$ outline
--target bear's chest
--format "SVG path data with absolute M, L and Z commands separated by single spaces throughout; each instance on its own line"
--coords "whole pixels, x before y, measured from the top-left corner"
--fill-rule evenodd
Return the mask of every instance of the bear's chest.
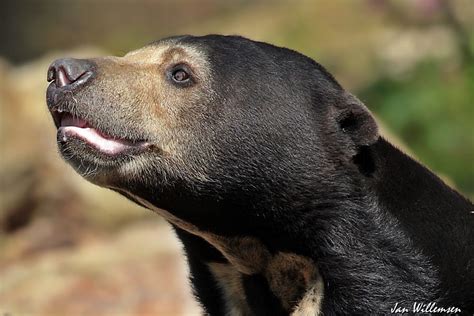
M 162 209 L 157 208 L 147 201 L 137 197 L 136 199 L 143 205 L 159 213 L 171 223 L 184 230 L 203 239 L 219 251 L 227 259 L 228 263 L 221 263 L 209 262 L 208 266 L 222 292 L 228 315 L 253 315 L 252 309 L 249 305 L 249 298 L 244 288 L 244 278 L 254 277 L 262 280 L 265 285 L 263 291 L 266 291 L 268 295 L 276 298 L 285 312 L 294 316 L 313 315 L 318 315 L 320 312 L 324 289 L 324 283 L 316 265 L 311 259 L 297 254 L 285 252 L 271 253 L 261 241 L 253 237 L 248 236 L 232 237 L 226 237 L 202 230 L 190 223 L 182 220 Z
M 260 301 L 270 297 L 275 300 L 284 312 L 293 315 L 319 315 L 323 294 L 323 281 L 314 262 L 307 258 L 292 253 L 280 252 L 272 255 L 264 249 L 259 249 L 258 240 L 233 241 L 224 246 L 229 263 L 219 263 L 213 262 L 208 264 L 209 269 L 214 277 L 225 303 L 227 315 L 251 315 L 255 314 L 250 302 L 253 298 L 248 296 L 258 295 Z M 250 248 L 253 253 L 249 256 L 240 252 Z M 268 305 L 276 305 L 271 302 L 264 302 Z M 242 243 L 241 247 L 234 245 Z

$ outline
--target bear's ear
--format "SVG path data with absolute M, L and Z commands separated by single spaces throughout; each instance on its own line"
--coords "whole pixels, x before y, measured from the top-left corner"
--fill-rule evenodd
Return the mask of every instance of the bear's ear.
M 349 136 L 349 137 L 356 146 L 366 146 L 371 145 L 377 141 L 379 137 L 378 128 L 376 121 L 365 105 L 353 95 L 346 92 L 342 101 L 332 109 L 332 114 L 333 118 L 336 122 L 341 132 Z

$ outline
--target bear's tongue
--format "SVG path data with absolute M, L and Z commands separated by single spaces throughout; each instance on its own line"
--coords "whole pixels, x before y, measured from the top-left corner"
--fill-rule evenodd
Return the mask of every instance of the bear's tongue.
M 115 139 L 103 133 L 92 127 L 84 120 L 73 116 L 69 114 L 64 114 L 61 118 L 59 130 L 61 139 L 62 141 L 66 141 L 71 137 L 79 138 L 85 141 L 90 145 L 102 152 L 113 155 L 118 154 L 134 146 L 133 143 L 129 141 L 119 139 Z

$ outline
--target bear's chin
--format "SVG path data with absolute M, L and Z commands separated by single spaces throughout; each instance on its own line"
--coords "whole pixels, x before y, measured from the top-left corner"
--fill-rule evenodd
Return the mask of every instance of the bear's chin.
M 108 186 L 116 181 L 130 176 L 126 170 L 132 170 L 129 165 L 136 165 L 135 161 L 141 158 L 149 153 L 150 147 L 142 145 L 132 145 L 120 143 L 113 144 L 103 143 L 99 145 L 92 143 L 82 135 L 77 135 L 76 131 L 71 131 L 60 128 L 57 135 L 59 152 L 64 159 L 85 179 L 95 184 L 102 186 Z M 134 173 L 138 171 L 134 169 Z

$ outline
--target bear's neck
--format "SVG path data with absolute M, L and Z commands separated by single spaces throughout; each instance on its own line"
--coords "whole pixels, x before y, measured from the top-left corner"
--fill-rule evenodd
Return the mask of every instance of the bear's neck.
M 451 292 L 456 289 L 468 279 L 474 279 L 474 269 L 470 270 L 471 276 L 453 271 L 466 271 L 466 267 L 470 265 L 474 252 L 474 212 L 474 207 L 472 203 L 447 185 L 428 169 L 403 153 L 382 138 L 370 149 L 377 169 L 370 183 L 371 190 L 375 192 L 380 209 L 396 219 L 402 231 L 407 235 L 413 248 L 417 249 L 421 254 L 428 258 L 438 272 L 438 276 L 441 281 L 440 287 L 442 292 L 447 291 Z M 469 291 L 458 290 L 456 295 L 462 302 L 464 297 L 469 301 Z
M 425 168 L 381 138 L 377 143 L 367 148 L 364 159 L 369 160 L 370 171 L 351 185 L 353 189 L 344 199 L 345 192 L 338 200 L 338 188 L 328 188 L 327 194 L 322 194 L 311 202 L 296 199 L 286 211 L 273 204 L 276 214 L 270 218 L 260 218 L 250 207 L 239 209 L 246 201 L 236 201 L 205 199 L 197 200 L 189 199 L 190 205 L 181 205 L 179 209 L 168 208 L 165 202 L 160 206 L 173 212 L 157 211 L 178 228 L 178 234 L 191 261 L 229 263 L 244 275 L 258 275 L 281 254 L 293 260 L 292 254 L 296 254 L 298 264 L 304 263 L 306 273 L 317 270 L 324 283 L 324 297 L 322 309 L 340 314 L 386 312 L 396 303 L 432 300 L 437 294 L 439 286 L 435 272 L 443 263 L 437 245 L 442 244 L 454 236 L 451 232 L 431 223 L 453 222 L 461 228 L 474 217 L 466 210 L 473 206 Z M 380 311 L 358 310 L 359 300 L 372 300 L 371 306 L 380 306 Z M 212 218 L 198 215 L 208 211 L 209 206 L 216 215 Z M 141 203 L 152 209 L 158 204 L 148 199 Z M 182 200 L 186 200 L 184 187 L 180 193 Z M 335 310 L 336 306 L 344 306 L 344 310 Z M 268 216 L 272 212 L 265 212 L 261 216 Z M 448 255 L 458 260 L 460 256 Z M 450 266 L 460 265 L 451 261 Z M 467 264 L 467 260 L 461 260 L 461 264 Z M 179 233 L 182 229 L 190 234 Z M 296 296 L 301 297 L 302 293 L 297 292 Z
M 468 200 L 445 184 L 442 180 L 425 167 L 396 148 L 381 137 L 378 142 L 372 146 L 371 151 L 376 169 L 374 176 L 370 183 L 370 189 L 374 191 L 381 207 L 392 214 L 409 232 L 420 235 L 417 231 L 421 230 L 443 235 L 449 232 L 439 225 L 432 225 L 432 223 L 441 223 L 466 218 L 473 206 Z

